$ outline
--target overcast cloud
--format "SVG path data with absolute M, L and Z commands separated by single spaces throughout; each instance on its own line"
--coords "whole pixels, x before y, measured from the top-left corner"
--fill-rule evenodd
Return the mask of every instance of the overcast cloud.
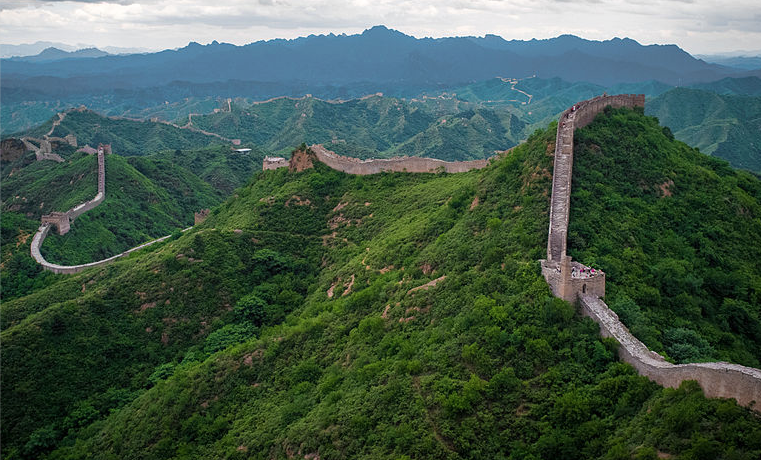
M 761 2 L 757 0 L 632 0 L 352 0 L 341 2 L 326 0 L 218 0 L 211 2 L 196 0 L 168 1 L 150 0 L 68 1 L 48 0 L 13 1 L 0 0 L 0 42 L 14 44 L 49 41 L 157 49 L 181 47 L 192 41 L 207 43 L 213 40 L 238 44 L 273 38 L 293 38 L 309 34 L 358 33 L 371 26 L 381 24 L 416 37 L 496 34 L 508 39 L 550 38 L 562 34 L 572 34 L 596 40 L 627 36 L 644 44 L 675 43 L 693 54 L 701 54 L 742 49 L 761 50 Z

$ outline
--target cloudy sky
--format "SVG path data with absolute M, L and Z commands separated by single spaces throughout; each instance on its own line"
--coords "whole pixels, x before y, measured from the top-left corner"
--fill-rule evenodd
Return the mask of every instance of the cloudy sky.
M 562 34 L 573 34 L 589 39 L 599 40 L 626 36 L 645 44 L 674 43 L 694 54 L 761 49 L 761 0 L 383 0 L 211 0 L 166 1 L 162 0 L 95 0 L 69 1 L 47 0 L 0 0 L 0 42 L 10 44 L 30 43 L 40 41 L 156 49 L 181 47 L 192 41 L 207 43 L 213 40 L 238 44 L 273 38 L 293 38 L 310 34 L 339 33 L 357 33 L 374 25 L 382 24 L 415 37 L 496 34 L 508 39 L 550 38 Z

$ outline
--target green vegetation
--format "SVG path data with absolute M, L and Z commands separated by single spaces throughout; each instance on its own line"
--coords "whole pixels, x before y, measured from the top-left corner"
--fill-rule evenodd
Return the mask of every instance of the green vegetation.
M 229 137 L 241 138 L 270 151 L 287 151 L 301 143 L 322 143 L 339 154 L 362 158 L 371 157 L 386 157 L 402 155 L 433 157 L 448 160 L 459 160 L 491 157 L 495 151 L 509 148 L 525 137 L 524 124 L 508 111 L 483 108 L 477 110 L 459 105 L 443 109 L 424 102 L 376 96 L 336 103 L 308 97 L 299 99 L 285 98 L 249 105 L 232 105 L 232 111 L 193 117 L 194 126 Z
M 703 90 L 680 88 L 675 88 L 647 103 L 646 113 L 658 117 L 663 124 L 672 130 L 676 138 L 698 148 L 703 152 L 729 161 L 732 166 L 749 170 L 761 174 L 761 96 L 723 95 Z
M 108 118 L 89 110 L 75 110 L 69 112 L 64 119 L 53 131 L 52 136 L 64 137 L 68 134 L 74 134 L 80 146 L 85 145 L 96 147 L 101 143 L 106 144 L 111 144 L 113 152 L 122 155 L 144 155 L 162 150 L 196 148 L 224 142 L 216 137 L 185 129 L 178 128 L 165 123 Z M 55 116 L 43 124 L 23 134 L 34 137 L 41 137 L 49 132 L 54 120 L 59 119 Z
M 750 173 L 732 170 L 724 161 L 709 157 L 673 139 L 669 130 L 658 125 L 657 120 L 621 109 L 599 117 L 594 125 L 576 132 L 574 173 L 569 234 L 570 256 L 607 272 L 609 304 L 636 335 L 651 348 L 680 362 L 725 360 L 761 368 L 761 268 L 761 182 Z
M 61 264 L 79 264 L 106 258 L 143 243 L 193 224 L 194 212 L 217 205 L 237 187 L 245 183 L 254 171 L 261 168 L 261 154 L 254 152 L 244 155 L 232 152 L 225 145 L 183 151 L 175 150 L 139 157 L 106 156 L 106 199 L 101 205 L 79 217 L 66 235 L 60 236 L 51 231 L 42 248 L 42 254 L 49 261 Z M 31 237 L 39 225 L 39 217 L 52 211 L 65 211 L 94 197 L 97 192 L 97 161 L 95 156 L 75 152 L 65 163 L 43 162 L 29 162 L 30 154 L 12 163 L 4 163 L 1 189 L 3 199 L 2 263 L 5 269 L 1 273 L 3 298 L 7 300 L 29 292 L 49 278 L 29 256 Z
M 595 323 L 579 317 L 570 305 L 552 297 L 535 261 L 544 255 L 554 124 L 484 170 L 460 174 L 390 174 L 351 177 L 320 165 L 299 174 L 281 170 L 261 172 L 192 231 L 108 266 L 53 280 L 53 284 L 2 305 L 3 379 L 2 433 L 6 458 L 316 458 L 521 458 L 608 459 L 655 458 L 662 452 L 677 458 L 757 458 L 761 453 L 761 424 L 756 416 L 730 401 L 706 400 L 693 383 L 676 390 L 663 390 L 615 358 L 615 343 L 600 339 Z M 606 266 L 602 246 L 587 229 L 606 228 L 608 216 L 635 199 L 662 202 L 652 189 L 668 177 L 675 181 L 673 199 L 683 187 L 695 187 L 701 204 L 678 206 L 684 226 L 700 219 L 706 206 L 733 226 L 758 217 L 760 181 L 671 140 L 655 121 L 632 112 L 617 111 L 577 133 L 580 148 L 595 152 L 593 139 L 617 133 L 615 158 L 639 155 L 620 169 L 635 172 L 634 180 L 624 183 L 616 166 L 581 151 L 575 171 L 590 168 L 589 176 L 574 177 L 573 255 L 607 269 L 612 298 L 624 303 L 628 272 Z M 669 298 L 685 277 L 669 267 L 689 262 L 641 239 L 609 242 L 609 251 L 625 247 L 661 267 L 662 298 Z M 587 218 L 578 215 L 579 193 L 611 180 L 626 190 L 607 190 L 588 202 Z M 704 237 L 714 257 L 735 257 L 734 249 Z M 703 331 L 673 331 L 677 341 L 699 339 Z M 729 329 L 722 336 L 745 347 L 746 334 Z M 761 247 L 757 232 L 745 234 L 745 247 Z M 648 221 L 631 219 L 632 229 L 646 235 Z M 704 177 L 707 185 L 682 185 L 691 174 Z M 760 269 L 748 265 L 747 279 L 757 280 Z M 749 300 L 750 315 L 757 315 L 758 298 Z M 660 303 L 652 311 L 669 312 L 670 304 Z M 742 207 L 719 204 L 728 196 Z M 710 347 L 723 348 L 705 337 Z

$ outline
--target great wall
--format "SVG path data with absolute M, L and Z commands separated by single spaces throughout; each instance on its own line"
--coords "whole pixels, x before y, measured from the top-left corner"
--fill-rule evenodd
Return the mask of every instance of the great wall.
M 542 273 L 554 295 L 572 303 L 578 303 L 582 315 L 589 317 L 599 325 L 602 337 L 612 337 L 620 344 L 618 351 L 621 360 L 630 364 L 641 374 L 665 387 L 677 388 L 684 380 L 696 380 L 707 397 L 734 398 L 739 404 L 761 413 L 761 370 L 725 362 L 673 364 L 649 349 L 631 333 L 602 299 L 605 295 L 605 272 L 592 270 L 567 256 L 567 238 L 572 180 L 574 130 L 588 125 L 606 107 L 644 107 L 644 95 L 629 95 L 601 96 L 576 104 L 562 113 L 558 122 L 555 149 L 546 259 L 540 261 Z M 454 173 L 484 168 L 489 165 L 490 160 L 477 160 L 461 162 L 448 162 L 436 159 L 413 157 L 361 160 L 338 155 L 320 145 L 312 145 L 309 149 L 317 160 L 336 170 L 351 174 L 366 175 L 387 172 L 432 173 L 443 171 Z M 104 151 L 98 150 L 98 196 L 64 213 L 52 213 L 42 218 L 42 223 L 33 240 L 31 248 L 32 256 L 47 270 L 64 274 L 76 273 L 90 267 L 102 265 L 139 249 L 169 238 L 165 236 L 104 260 L 75 266 L 64 266 L 48 263 L 41 255 L 39 250 L 52 225 L 56 225 L 60 233 L 65 233 L 73 219 L 102 202 L 105 196 Z M 263 164 L 263 171 L 292 166 L 299 159 L 294 156 L 291 161 L 278 157 L 265 157 Z
M 450 162 L 432 158 L 412 157 L 398 157 L 386 159 L 372 159 L 362 160 L 338 155 L 319 144 L 314 144 L 308 148 L 317 160 L 336 170 L 350 174 L 361 175 L 368 175 L 386 172 L 431 173 L 442 171 L 449 173 L 457 173 L 484 168 L 489 165 L 490 159 Z M 263 164 L 263 170 L 276 169 L 293 165 L 294 160 L 289 161 L 281 157 L 265 157 Z
M 644 107 L 644 95 L 624 95 L 608 96 L 604 95 L 574 105 L 561 114 L 558 124 L 555 148 L 552 190 L 547 248 L 547 259 L 541 261 L 542 272 L 554 295 L 572 303 L 578 302 L 582 315 L 589 317 L 599 324 L 602 336 L 614 338 L 620 345 L 618 351 L 620 359 L 630 364 L 641 374 L 665 387 L 676 388 L 685 380 L 696 380 L 707 397 L 734 398 L 740 404 L 761 413 L 761 370 L 725 362 L 673 364 L 649 349 L 633 335 L 601 298 L 605 296 L 605 273 L 598 271 L 592 273 L 581 264 L 572 261 L 567 255 L 567 233 L 569 221 L 572 172 L 574 130 L 586 126 L 606 107 Z
M 602 299 L 605 295 L 605 273 L 571 260 L 567 255 L 567 234 L 569 221 L 573 163 L 573 142 L 575 129 L 588 125 L 606 107 L 644 107 L 645 95 L 603 95 L 574 105 L 562 113 L 558 122 L 555 147 L 547 247 L 547 259 L 541 261 L 542 273 L 554 295 L 571 303 L 578 303 L 582 314 L 594 320 L 600 327 L 602 336 L 615 338 L 620 344 L 619 355 L 622 360 L 630 364 L 641 374 L 663 386 L 674 388 L 686 380 L 696 380 L 707 397 L 735 398 L 739 404 L 761 412 L 761 384 L 761 370 L 724 362 L 677 364 L 670 363 L 657 353 L 651 351 L 631 333 Z M 463 172 L 486 167 L 490 160 L 478 160 L 466 162 L 448 162 L 426 158 L 408 157 L 362 160 L 337 155 L 320 145 L 312 145 L 310 149 L 316 159 L 334 169 L 351 174 L 367 175 L 383 172 Z M 278 157 L 266 157 L 263 166 L 265 170 L 291 166 L 293 161 Z
M 54 212 L 41 216 L 41 224 L 33 238 L 30 249 L 31 255 L 44 269 L 57 274 L 72 274 L 80 272 L 87 268 L 104 265 L 133 252 L 151 245 L 169 239 L 171 234 L 148 242 L 108 258 L 80 265 L 66 266 L 48 262 L 42 255 L 40 249 L 51 229 L 54 225 L 60 235 L 66 234 L 70 229 L 71 223 L 83 213 L 94 208 L 103 202 L 105 198 L 105 154 L 111 153 L 110 146 L 100 145 L 97 151 L 98 175 L 97 194 L 93 199 L 80 204 L 65 212 Z M 182 231 L 191 229 L 187 228 Z

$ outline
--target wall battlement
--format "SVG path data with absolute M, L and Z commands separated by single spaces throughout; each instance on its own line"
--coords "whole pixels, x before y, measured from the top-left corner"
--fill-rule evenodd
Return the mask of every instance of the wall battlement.
M 289 163 L 287 159 L 280 157 L 275 157 L 265 156 L 263 163 L 263 170 L 272 170 L 277 169 L 283 167 L 288 167 Z
M 52 225 L 56 226 L 58 231 L 59 235 L 63 235 L 67 233 L 70 229 L 70 217 L 69 212 L 52 212 L 49 214 L 41 216 L 41 223 L 43 224 Z
M 573 155 L 573 138 L 574 130 L 588 125 L 606 107 L 644 107 L 644 95 L 626 95 L 608 96 L 604 95 L 578 103 L 561 114 L 557 129 L 547 250 L 547 259 L 541 261 L 542 272 L 554 295 L 572 303 L 579 302 L 582 315 L 592 318 L 600 327 L 602 336 L 615 338 L 620 344 L 618 352 L 621 360 L 630 364 L 641 374 L 665 387 L 678 387 L 684 380 L 696 380 L 707 397 L 734 398 L 739 404 L 761 412 L 761 370 L 724 362 L 673 364 L 668 362 L 660 355 L 651 351 L 631 333 L 601 298 L 605 296 L 605 274 L 600 272 L 591 277 L 575 276 L 582 266 L 566 255 L 569 217 Z

